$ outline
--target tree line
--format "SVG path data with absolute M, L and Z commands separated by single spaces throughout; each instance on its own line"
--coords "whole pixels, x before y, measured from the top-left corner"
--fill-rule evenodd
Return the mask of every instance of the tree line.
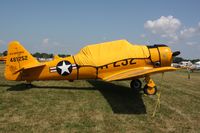
M 200 61 L 200 59 L 185 59 L 181 57 L 176 57 L 174 58 L 173 59 L 173 63 L 179 63 L 183 61 L 191 61 L 193 63 Z
M 47 53 L 43 53 L 37 52 L 31 55 L 35 56 L 33 57 L 40 58 L 47 58 L 45 59 L 49 58 L 53 58 L 54 56 L 54 54 L 50 53 L 51 54 Z M 60 57 L 66 57 L 71 55 L 59 54 L 57 55 Z

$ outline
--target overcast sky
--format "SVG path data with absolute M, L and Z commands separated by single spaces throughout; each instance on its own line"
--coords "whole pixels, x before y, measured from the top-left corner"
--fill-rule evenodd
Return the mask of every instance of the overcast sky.
M 37 51 L 41 52 L 69 54 L 74 54 L 78 52 L 80 48 L 88 44 L 100 43 L 102 42 L 122 39 L 126 39 L 132 43 L 151 45 L 160 43 L 169 45 L 173 51 L 178 50 L 182 51 L 181 56 L 185 58 L 200 58 L 200 0 L 0 0 L 0 52 L 2 52 L 6 49 L 9 42 L 13 40 L 18 40 L 32 53 Z

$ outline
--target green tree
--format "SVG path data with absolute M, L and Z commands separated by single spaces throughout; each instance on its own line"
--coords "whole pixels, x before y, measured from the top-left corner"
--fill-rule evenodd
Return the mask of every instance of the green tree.
M 185 60 L 181 57 L 174 57 L 173 59 L 173 63 L 181 63 L 179 62 L 183 61 Z

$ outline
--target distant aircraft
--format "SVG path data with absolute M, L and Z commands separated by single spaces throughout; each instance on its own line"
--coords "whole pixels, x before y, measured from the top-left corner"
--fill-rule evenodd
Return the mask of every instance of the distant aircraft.
M 2 56 L 2 58 L 0 55 L 0 61 L 6 61 L 6 56 Z
M 192 65 L 187 67 L 187 69 L 191 71 L 192 72 L 200 70 L 200 62 L 196 62 L 198 63 L 192 64 Z
M 200 61 L 193 64 L 191 61 L 183 61 L 179 63 L 180 64 L 174 63 L 172 65 L 172 66 L 177 68 L 186 69 L 190 72 L 194 72 L 195 71 L 200 70 Z
M 142 84 L 139 78 L 144 78 L 146 83 L 143 89 L 144 93 L 149 95 L 153 95 L 157 93 L 157 88 L 154 82 L 150 77 L 151 74 L 158 73 L 162 73 L 168 71 L 173 71 L 177 68 L 171 67 L 172 57 L 180 54 L 179 50 L 173 53 L 167 45 L 155 45 L 151 46 L 137 45 L 131 45 L 128 41 L 124 40 L 116 40 L 118 41 L 107 42 L 99 44 L 89 45 L 81 49 L 80 52 L 72 56 L 61 58 L 57 56 L 51 61 L 41 63 L 30 54 L 18 41 L 14 41 L 9 44 L 5 70 L 4 75 L 7 80 L 22 81 L 27 81 L 27 87 L 31 87 L 31 82 L 41 80 L 67 80 L 69 81 L 87 79 L 100 79 L 105 81 L 126 80 L 132 80 L 130 84 L 131 88 L 137 91 L 141 89 Z
M 0 61 L 4 61 L 5 63 L 7 56 L 7 51 L 4 51 L 3 54 L 3 56 L 0 56 Z
M 195 65 L 195 70 L 200 70 L 200 62 L 197 62 L 193 65 Z

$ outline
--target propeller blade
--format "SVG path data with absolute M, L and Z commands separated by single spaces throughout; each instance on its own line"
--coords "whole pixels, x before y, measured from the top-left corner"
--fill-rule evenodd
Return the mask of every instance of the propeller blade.
M 173 52 L 172 56 L 177 56 L 182 52 L 178 51 L 174 51 L 176 52 Z

